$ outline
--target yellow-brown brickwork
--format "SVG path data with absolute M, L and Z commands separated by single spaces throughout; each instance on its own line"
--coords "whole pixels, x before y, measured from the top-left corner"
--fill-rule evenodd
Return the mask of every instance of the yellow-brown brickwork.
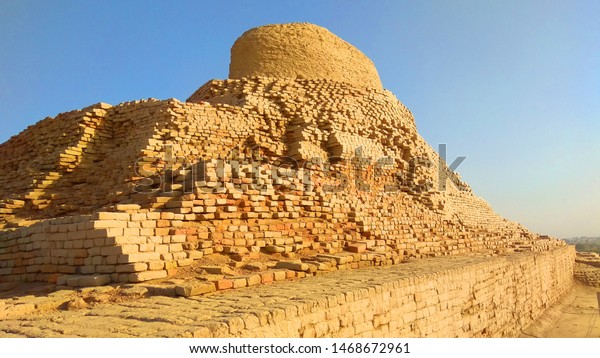
M 561 241 L 535 234 L 518 224 L 500 217 L 452 171 L 418 133 L 412 113 L 389 92 L 373 82 L 349 80 L 317 74 L 313 76 L 247 77 L 206 82 L 185 103 L 175 99 L 134 101 L 113 106 L 102 103 L 40 121 L 0 146 L 0 260 L 0 282 L 21 281 L 45 281 L 76 286 L 112 282 L 138 282 L 169 276 L 198 259 L 216 254 L 226 255 L 234 262 L 246 262 L 262 257 L 288 267 L 291 277 L 302 277 L 339 269 L 395 264 L 407 259 L 476 253 L 495 256 L 518 252 L 547 251 L 565 244 Z M 368 68 L 370 61 L 362 61 L 357 68 Z M 307 25 L 303 24 L 296 25 L 300 34 Z

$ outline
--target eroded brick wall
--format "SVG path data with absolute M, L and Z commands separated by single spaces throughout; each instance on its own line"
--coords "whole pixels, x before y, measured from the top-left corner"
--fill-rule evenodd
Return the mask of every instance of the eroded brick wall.
M 219 322 L 207 323 L 207 327 L 193 332 L 196 337 L 443 337 L 518 337 L 521 331 L 537 318 L 564 293 L 570 289 L 573 279 L 573 262 L 575 253 L 573 247 L 562 247 L 546 252 L 514 254 L 505 257 L 489 258 L 448 258 L 427 260 L 427 265 L 403 265 L 379 271 L 376 279 L 360 281 L 361 272 L 354 273 L 355 279 L 340 279 L 335 288 L 326 288 L 327 284 L 323 282 L 321 292 L 310 292 L 310 297 L 306 297 L 300 292 L 294 300 L 278 303 L 273 307 L 263 306 L 257 297 L 257 309 L 247 311 L 240 322 L 237 318 L 227 318 Z

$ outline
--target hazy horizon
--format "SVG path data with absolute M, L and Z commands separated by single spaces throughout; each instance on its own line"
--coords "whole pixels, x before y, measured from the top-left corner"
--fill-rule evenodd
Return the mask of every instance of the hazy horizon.
M 447 144 L 449 164 L 457 156 L 468 157 L 457 170 L 468 184 L 502 216 L 521 223 L 534 232 L 562 238 L 600 236 L 600 27 L 600 1 L 509 1 L 497 2 L 459 1 L 392 1 L 364 2 L 320 1 L 211 2 L 183 1 L 166 2 L 106 1 L 99 2 L 59 1 L 49 2 L 8 0 L 0 4 L 0 120 L 0 144 L 43 118 L 103 101 L 112 104 L 144 98 L 186 98 L 207 80 L 227 78 L 230 48 L 237 37 L 250 28 L 270 23 L 309 22 L 325 27 L 362 51 L 374 61 L 384 86 L 414 113 L 418 131 L 436 151 L 439 144 Z

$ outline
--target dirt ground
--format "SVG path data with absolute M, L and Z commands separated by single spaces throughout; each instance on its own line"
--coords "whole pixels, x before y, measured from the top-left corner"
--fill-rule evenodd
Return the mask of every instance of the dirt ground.
M 575 283 L 571 291 L 567 294 L 558 302 L 547 310 L 542 317 L 524 330 L 521 337 L 569 338 L 600 338 L 600 312 L 598 306 L 597 292 L 600 292 L 600 288 L 594 288 L 577 283 Z

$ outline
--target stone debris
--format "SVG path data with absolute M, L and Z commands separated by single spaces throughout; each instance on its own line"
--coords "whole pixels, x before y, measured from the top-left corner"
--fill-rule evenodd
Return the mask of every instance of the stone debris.
M 194 296 L 212 292 L 216 290 L 215 284 L 211 283 L 193 282 L 195 283 L 189 284 L 176 286 L 175 290 L 177 295 L 185 297 Z
M 67 303 L 66 308 L 68 310 L 74 310 L 88 308 L 88 303 L 84 300 L 81 298 L 77 298 L 72 300 Z

